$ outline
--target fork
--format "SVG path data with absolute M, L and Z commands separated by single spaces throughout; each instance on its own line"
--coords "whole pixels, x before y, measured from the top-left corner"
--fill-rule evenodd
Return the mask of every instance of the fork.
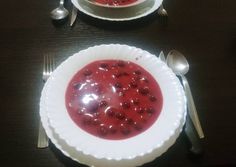
M 43 74 L 42 78 L 44 82 L 46 82 L 48 78 L 49 78 L 55 67 L 54 58 L 54 57 L 49 55 L 45 55 L 44 57 L 43 68 Z M 37 148 L 44 148 L 48 147 L 49 143 L 49 140 L 43 127 L 41 121 L 39 121 L 39 125 L 38 138 Z

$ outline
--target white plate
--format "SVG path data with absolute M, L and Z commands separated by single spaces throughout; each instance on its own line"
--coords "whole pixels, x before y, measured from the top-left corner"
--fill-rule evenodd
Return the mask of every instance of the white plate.
M 99 19 L 113 21 L 127 21 L 136 19 L 144 17 L 152 13 L 158 9 L 161 4 L 163 0 L 148 0 L 138 5 L 132 7 L 126 8 L 117 9 L 111 8 L 105 8 L 93 5 L 83 0 L 71 0 L 75 7 L 80 11 L 92 17 Z
M 96 0 L 84 0 L 87 1 L 89 3 L 93 4 L 94 5 L 101 6 L 99 7 L 114 8 L 123 8 L 135 6 L 140 4 L 146 1 L 147 0 L 138 0 L 132 3 L 124 5 L 120 5 L 112 4 L 111 5 L 107 3 L 107 4 L 97 2 Z
M 156 57 L 147 52 L 137 48 L 124 45 L 101 45 L 84 50 L 70 57 L 55 70 L 48 82 L 47 87 L 46 95 L 42 96 L 40 106 L 41 110 L 45 109 L 50 121 L 51 125 L 56 132 L 69 148 L 73 148 L 74 152 L 80 156 L 76 155 L 76 159 L 80 160 L 81 155 L 83 158 L 83 162 L 89 165 L 104 166 L 104 161 L 107 166 L 117 166 L 118 164 L 124 166 L 136 166 L 153 160 L 167 150 L 174 142 L 178 136 L 183 125 L 185 117 L 186 102 L 182 87 L 177 78 L 169 68 Z M 110 141 L 98 138 L 88 134 L 78 128 L 70 118 L 66 110 L 64 102 L 64 95 L 66 87 L 71 78 L 80 67 L 94 60 L 111 58 L 111 53 L 116 58 L 132 61 L 144 67 L 156 78 L 162 90 L 164 102 L 163 105 L 163 109 L 157 121 L 153 126 L 143 133 L 130 139 L 119 141 Z M 68 153 L 69 151 L 65 149 L 62 149 L 71 157 Z M 124 152 L 123 148 L 131 148 Z
M 103 163 L 95 162 L 98 160 L 92 160 L 93 163 L 91 163 L 91 156 L 89 160 L 86 156 L 85 156 L 79 152 L 77 152 L 74 148 L 67 145 L 65 141 L 61 140 L 51 127 L 48 121 L 47 113 L 45 108 L 46 92 L 48 88 L 48 86 L 47 86 L 51 81 L 50 77 L 47 82 L 45 84 L 41 94 L 40 105 L 40 116 L 42 124 L 45 130 L 47 135 L 50 139 L 53 144 L 66 156 L 80 163 L 86 164 L 92 166 L 99 166 L 94 164 L 101 164 L 101 167 L 102 167 L 106 166 L 107 162 L 105 160 Z M 143 161 L 137 165 L 139 166 L 156 158 L 158 158 L 154 156 L 149 155 L 148 154 L 146 158 L 144 157 L 145 160 L 149 159 L 149 161 Z M 177 133 L 179 133 L 182 131 L 182 127 L 180 126 L 181 127 L 177 129 Z M 183 120 L 181 120 L 183 126 L 185 122 L 185 117 L 184 115 Z M 176 139 L 172 139 L 173 144 L 175 140 Z M 118 166 L 122 166 L 118 164 L 119 165 L 115 164 Z M 155 154 L 154 154 L 152 155 L 157 155 Z

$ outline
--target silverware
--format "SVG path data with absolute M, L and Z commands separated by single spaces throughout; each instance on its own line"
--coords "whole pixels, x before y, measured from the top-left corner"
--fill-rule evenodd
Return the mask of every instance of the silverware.
M 191 152 L 196 155 L 198 155 L 202 153 L 203 151 L 202 145 L 197 135 L 193 125 L 190 119 L 188 114 L 187 113 L 185 127 L 184 126 L 184 131 L 191 145 L 190 152 Z M 160 60 L 164 62 L 165 63 L 166 63 L 166 59 L 164 54 L 162 50 L 159 55 Z
M 63 19 L 67 17 L 69 13 L 67 9 L 64 8 L 64 0 L 60 0 L 60 4 L 58 8 L 57 8 L 52 11 L 51 12 L 51 18 L 55 20 L 59 20 Z
M 70 21 L 70 26 L 74 26 L 73 25 L 75 21 L 77 16 L 77 12 L 78 12 L 76 7 L 73 5 L 72 10 Z
M 44 82 L 46 82 L 48 78 L 49 78 L 55 67 L 54 58 L 53 56 L 45 55 L 44 57 L 43 74 L 42 78 Z M 37 147 L 40 148 L 44 148 L 48 147 L 49 143 L 49 140 L 42 125 L 41 121 L 39 121 L 39 127 L 38 136 L 38 140 Z
M 168 16 L 168 14 L 166 10 L 163 5 L 164 4 L 161 4 L 158 10 L 158 14 L 161 16 Z
M 165 64 L 166 62 L 165 56 L 163 51 L 161 51 L 159 55 L 160 60 L 164 62 Z
M 191 145 L 190 152 L 196 155 L 199 155 L 203 153 L 203 149 L 202 144 L 194 128 L 194 125 L 193 125 L 191 120 L 188 114 L 186 117 L 186 121 L 184 131 Z
M 179 52 L 175 50 L 171 50 L 167 56 L 167 65 L 172 69 L 175 74 L 181 77 L 183 86 L 184 86 L 185 92 L 187 99 L 187 101 L 188 113 L 193 123 L 200 138 L 204 138 L 204 134 L 199 120 L 197 112 L 192 95 L 188 82 L 185 76 L 184 75 L 188 72 L 189 68 L 189 65 L 185 57 Z

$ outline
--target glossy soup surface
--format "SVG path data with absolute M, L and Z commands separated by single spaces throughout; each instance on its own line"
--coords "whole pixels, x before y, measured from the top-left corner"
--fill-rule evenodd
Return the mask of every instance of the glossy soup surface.
M 146 130 L 157 120 L 162 108 L 163 98 L 159 85 L 150 73 L 149 73 L 140 66 L 131 62 L 118 60 L 104 60 L 100 61 L 96 61 L 89 64 L 84 67 L 77 72 L 70 81 L 66 91 L 66 105 L 68 113 L 74 122 L 83 130 L 93 135 L 101 138 L 115 140 L 124 139 L 138 135 Z
M 106 5 L 104 4 L 106 4 L 114 6 L 124 5 L 128 5 L 133 3 L 137 1 L 138 0 L 94 0 L 98 3 Z

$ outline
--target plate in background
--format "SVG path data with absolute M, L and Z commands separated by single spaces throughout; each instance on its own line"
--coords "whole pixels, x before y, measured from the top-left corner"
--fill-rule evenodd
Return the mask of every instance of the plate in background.
M 87 2 L 83 0 L 71 0 L 75 7 L 80 11 L 91 17 L 103 20 L 112 21 L 126 21 L 138 19 L 146 16 L 154 12 L 159 8 L 162 3 L 163 0 L 148 0 L 138 5 L 132 7 L 126 8 L 121 8 L 117 9 L 111 8 L 106 8 L 98 6 L 96 6 Z

